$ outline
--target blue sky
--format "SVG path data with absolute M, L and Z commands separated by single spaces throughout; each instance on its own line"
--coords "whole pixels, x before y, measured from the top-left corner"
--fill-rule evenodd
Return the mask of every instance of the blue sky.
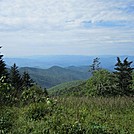
M 0 0 L 0 43 L 3 47 L 1 51 L 7 57 L 15 57 L 33 55 L 92 55 L 134 55 L 134 0 Z

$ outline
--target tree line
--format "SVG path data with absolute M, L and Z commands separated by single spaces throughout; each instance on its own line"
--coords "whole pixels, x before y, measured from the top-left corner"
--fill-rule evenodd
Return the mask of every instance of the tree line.
M 10 69 L 7 68 L 4 60 L 3 59 L 3 55 L 0 54 L 0 103 L 1 105 L 6 104 L 13 104 L 17 105 L 21 102 L 26 103 L 26 104 L 32 101 L 38 101 L 38 99 L 42 97 L 47 95 L 47 93 L 46 89 L 42 89 L 37 85 L 36 84 L 31 78 L 28 72 L 26 71 L 24 71 L 22 75 L 20 73 L 18 67 L 15 63 L 11 67 Z
M 84 92 L 90 96 L 120 96 L 118 95 L 122 96 L 124 95 L 129 96 L 133 96 L 134 94 L 134 74 L 132 66 L 132 61 L 128 61 L 128 58 L 124 58 L 123 63 L 119 57 L 117 57 L 117 62 L 115 65 L 114 72 L 110 72 L 107 70 L 101 68 L 100 65 L 101 63 L 99 58 L 94 59 L 89 71 L 92 73 L 92 77 L 87 80 L 86 85 L 82 86 L 76 87 L 73 87 L 73 89 L 69 90 L 69 94 L 74 94 L 78 90 L 80 95 L 82 90 L 82 94 L 83 96 Z M 48 98 L 48 93 L 46 89 L 43 89 L 36 84 L 35 83 L 31 78 L 28 72 L 24 71 L 22 75 L 20 73 L 15 63 L 14 64 L 10 69 L 7 68 L 4 60 L 3 59 L 3 55 L 0 54 L 0 105 L 23 105 L 34 102 L 44 101 L 47 96 Z M 75 92 L 75 90 L 77 87 L 77 89 Z M 66 92 L 68 92 L 67 89 Z
M 125 58 L 122 62 L 121 60 L 118 56 L 117 58 L 117 62 L 115 65 L 114 71 L 109 71 L 101 67 L 100 57 L 99 59 L 98 57 L 94 59 L 92 64 L 89 67 L 89 72 L 91 73 L 91 77 L 88 80 L 84 81 L 78 83 L 80 84 L 73 84 L 69 87 L 64 87 L 64 86 L 60 89 L 56 89 L 52 91 L 49 92 L 51 96 L 62 96 L 67 97 L 65 96 L 86 97 L 98 97 L 96 96 L 104 97 L 108 97 L 127 96 L 134 96 L 134 74 L 133 70 L 134 68 L 130 67 L 132 66 L 132 61 L 128 61 L 128 58 Z
M 93 92 L 93 96 L 95 94 L 104 96 L 109 95 L 113 96 L 116 95 L 122 95 L 133 96 L 134 94 L 134 71 L 133 73 L 134 68 L 132 67 L 131 67 L 133 62 L 132 61 L 128 61 L 128 58 L 125 58 L 122 62 L 121 60 L 118 56 L 117 59 L 117 63 L 115 65 L 114 71 L 112 72 L 108 72 L 110 71 L 101 68 L 100 65 L 101 63 L 99 58 L 98 57 L 93 60 L 93 64 L 90 66 L 90 70 L 88 70 L 92 73 L 92 77 L 87 82 L 87 87 L 91 89 L 91 95 Z

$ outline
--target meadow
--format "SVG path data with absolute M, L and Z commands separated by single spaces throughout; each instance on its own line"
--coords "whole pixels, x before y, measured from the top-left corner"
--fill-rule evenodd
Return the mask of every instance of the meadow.
M 45 102 L 33 103 L 25 106 L 15 107 L 1 107 L 0 114 L 0 133 L 3 134 L 134 134 L 134 98 L 130 97 L 113 97 L 109 98 L 99 97 L 58 97 L 56 98 L 47 98 Z

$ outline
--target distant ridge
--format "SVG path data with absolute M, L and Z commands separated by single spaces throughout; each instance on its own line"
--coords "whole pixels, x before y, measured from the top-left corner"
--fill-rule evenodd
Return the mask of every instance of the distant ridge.
M 43 69 L 27 67 L 23 67 L 18 70 L 21 72 L 21 73 L 25 71 L 28 71 L 32 79 L 38 84 L 42 87 L 49 88 L 50 88 L 59 84 L 66 82 L 68 82 L 76 80 L 85 80 L 89 78 L 90 77 L 90 73 L 89 72 L 85 70 L 86 71 L 82 70 L 84 71 L 79 71 L 79 68 L 75 70 L 70 70 L 72 69 L 63 68 L 58 66 L 54 66 L 52 67 L 47 69 Z
M 96 56 L 91 56 L 75 55 L 54 55 L 56 56 L 51 55 L 49 56 L 34 56 L 22 58 L 4 58 L 5 61 L 8 66 L 10 66 L 14 64 L 15 63 L 20 67 L 27 67 L 25 66 L 31 67 L 40 68 L 44 69 L 49 68 L 53 66 L 67 67 L 72 66 L 72 67 L 74 66 L 78 67 L 83 66 L 87 66 L 91 65 L 93 60 L 95 57 L 99 57 L 100 59 L 102 69 L 103 68 L 105 68 L 109 70 L 113 70 L 114 66 L 115 65 L 117 56 L 106 55 Z M 127 56 L 120 56 L 121 59 L 128 57 L 128 60 L 133 61 L 134 61 L 134 56 L 129 56 L 125 55 Z

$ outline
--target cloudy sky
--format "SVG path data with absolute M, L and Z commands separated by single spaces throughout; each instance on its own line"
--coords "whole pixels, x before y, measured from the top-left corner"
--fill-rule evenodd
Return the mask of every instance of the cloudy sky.
M 4 47 L 1 50 L 4 55 L 8 57 L 10 56 L 15 57 L 33 55 L 67 55 L 65 54 L 74 55 L 134 55 L 134 0 L 0 0 L 0 45 Z

